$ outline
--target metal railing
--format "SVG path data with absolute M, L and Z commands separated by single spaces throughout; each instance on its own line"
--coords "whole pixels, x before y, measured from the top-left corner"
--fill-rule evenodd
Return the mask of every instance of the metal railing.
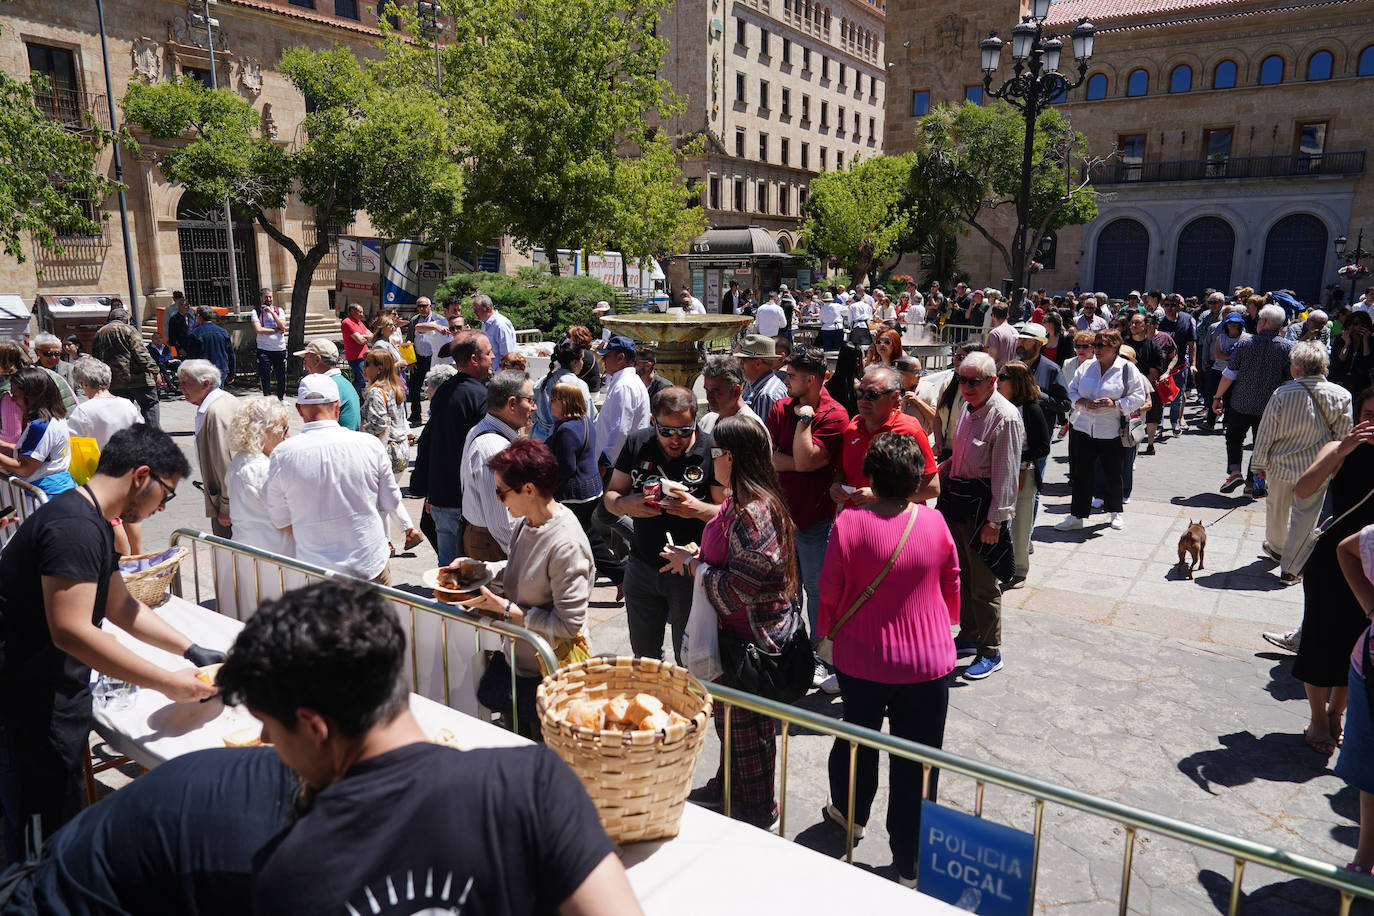
M 27 520 L 37 508 L 48 501 L 48 495 L 37 487 L 9 474 L 0 473 L 0 508 L 14 506 L 15 516 L 20 524 Z M 5 547 L 18 530 L 19 524 L 11 524 L 0 528 L 0 551 Z
M 47 118 L 77 130 L 85 130 L 94 125 L 109 130 L 108 111 L 103 93 L 89 93 L 84 90 L 53 88 L 35 92 L 34 103 Z
M 1250 157 L 1222 157 L 1206 159 L 1129 163 L 1115 162 L 1096 166 L 1088 170 L 1088 176 L 1094 185 L 1102 185 L 1228 179 L 1253 179 L 1326 175 L 1356 175 L 1364 172 L 1365 149 L 1354 151 Z
M 397 606 L 398 613 L 408 615 L 409 661 L 412 690 L 416 693 L 472 715 L 478 714 L 475 667 L 462 661 L 464 649 L 454 640 L 451 647 L 449 625 L 458 624 L 477 631 L 468 659 L 502 647 L 494 638 L 484 643 L 482 633 L 508 638 L 512 706 L 519 712 L 515 696 L 514 639 L 528 643 L 545 671 L 554 671 L 560 666 L 546 639 L 533 631 L 391 587 L 370 582 L 193 529 L 179 528 L 171 534 L 171 546 L 188 545 L 195 604 L 203 604 L 202 553 L 208 553 L 207 566 L 218 612 L 243 621 L 264 602 L 303 585 L 329 580 L 362 584 L 374 589 Z M 188 562 L 183 561 L 174 584 L 174 592 L 186 597 L 184 578 Z M 461 683 L 454 685 L 454 674 L 458 674 Z
M 923 765 L 922 796 L 927 798 L 932 768 L 972 778 L 975 782 L 974 816 L 983 817 L 984 790 L 989 783 L 1033 799 L 1034 824 L 1030 895 L 1033 910 L 1046 802 L 1055 803 L 1123 826 L 1126 834 L 1118 912 L 1127 914 L 1134 852 L 1138 832 L 1154 833 L 1230 857 L 1233 863 L 1233 877 L 1227 913 L 1238 913 L 1245 867 L 1249 862 L 1335 889 L 1341 897 L 1339 916 L 1347 916 L 1355 898 L 1374 900 L 1374 880 L 1325 862 L 1021 774 L 972 759 L 711 682 L 707 685 L 715 701 L 724 704 L 723 789 L 726 816 L 730 815 L 731 775 L 731 710 L 734 706 L 781 722 L 779 812 L 778 834 L 785 837 L 787 773 L 789 731 L 795 726 L 850 742 L 846 842 L 846 860 L 853 864 L 854 826 L 853 815 L 857 773 L 857 753 L 860 746 L 895 755 Z

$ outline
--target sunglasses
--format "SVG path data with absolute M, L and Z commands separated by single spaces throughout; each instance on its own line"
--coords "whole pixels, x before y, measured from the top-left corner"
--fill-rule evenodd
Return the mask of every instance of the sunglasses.
M 1074 346 L 1075 350 L 1089 350 L 1093 349 L 1094 345 L 1092 344 L 1075 344 Z
M 675 427 L 659 425 L 656 428 L 658 435 L 667 438 L 690 438 L 694 433 L 696 429 L 695 425 L 680 427 Z
M 61 357 L 61 351 L 48 349 L 49 350 L 40 350 L 36 351 L 39 357 Z
M 868 389 L 860 389 L 857 394 L 860 399 L 871 402 L 896 393 L 895 391 L 890 391 L 886 390 L 880 391 Z
M 974 387 L 990 379 L 990 377 L 983 376 L 973 377 L 958 375 L 957 377 L 960 385 L 967 387 Z
M 1008 380 L 1013 380 L 1011 375 L 1004 373 L 999 373 L 995 376 L 998 381 Z
M 729 453 L 728 450 L 718 447 L 711 447 L 711 455 L 713 459 L 718 459 Z
M 506 496 L 515 491 L 515 488 L 505 487 L 498 485 L 494 485 L 496 494 L 498 498 L 498 500 L 504 503 Z

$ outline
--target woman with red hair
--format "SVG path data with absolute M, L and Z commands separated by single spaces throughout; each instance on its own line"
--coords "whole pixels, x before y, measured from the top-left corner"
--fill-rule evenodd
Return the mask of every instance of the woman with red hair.
M 865 368 L 877 365 L 894 366 L 895 362 L 904 354 L 900 333 L 892 328 L 884 328 L 874 332 L 874 339 L 865 356 L 864 362 Z

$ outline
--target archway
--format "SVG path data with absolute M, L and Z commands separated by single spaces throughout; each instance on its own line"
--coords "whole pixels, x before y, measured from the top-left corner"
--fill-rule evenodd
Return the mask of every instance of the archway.
M 1267 234 L 1261 277 L 1261 290 L 1266 291 L 1289 289 L 1299 300 L 1313 303 L 1319 299 L 1322 279 L 1327 253 L 1328 238 L 1325 224 L 1318 218 L 1310 214 L 1294 214 L 1279 220 Z
M 1231 274 L 1236 234 L 1228 222 L 1218 217 L 1208 216 L 1193 220 L 1180 232 L 1177 243 L 1175 271 L 1172 291 L 1185 296 L 1201 296 L 1206 289 L 1229 290 L 1231 286 Z
M 228 309 L 232 306 L 228 274 L 224 206 L 209 204 L 197 195 L 187 192 L 182 197 L 177 206 L 178 236 L 184 291 L 192 307 L 205 306 Z M 233 229 L 236 270 L 241 304 L 255 303 L 258 289 L 258 274 L 255 235 L 252 222 L 242 212 L 235 212 Z
M 1146 286 L 1146 275 L 1149 253 L 1149 233 L 1137 219 L 1119 218 L 1108 224 L 1099 235 L 1096 244 L 1094 287 L 1096 291 L 1102 291 L 1114 298 L 1123 298 L 1133 290 L 1139 290 Z

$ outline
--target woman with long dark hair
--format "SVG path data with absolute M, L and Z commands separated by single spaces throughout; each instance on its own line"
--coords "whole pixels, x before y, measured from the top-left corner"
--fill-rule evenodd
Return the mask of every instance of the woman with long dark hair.
M 57 385 L 47 371 L 39 367 L 29 366 L 20 369 L 10 377 L 10 396 L 21 412 L 25 425 L 16 445 L 0 445 L 0 471 L 6 471 L 40 488 L 51 497 L 77 486 L 69 471 L 70 461 L 69 430 L 65 419 L 66 411 Z
M 712 453 L 715 477 L 731 494 L 704 530 L 700 547 L 695 553 L 683 545 L 665 548 L 666 569 L 686 575 L 702 575 L 704 593 L 717 614 L 722 641 L 733 638 L 771 655 L 780 654 L 802 624 L 792 599 L 798 587 L 794 560 L 795 532 L 772 462 L 772 444 L 766 431 L 754 420 L 737 415 L 721 419 L 714 428 Z M 776 820 L 778 811 L 774 794 L 775 745 L 773 720 L 735 707 L 730 714 L 731 766 L 731 816 L 768 829 Z M 724 803 L 724 765 L 722 759 L 715 777 L 690 797 L 711 807 Z M 713 711 L 717 732 L 724 738 L 724 705 L 717 703 Z
M 1034 512 L 1034 500 L 1042 485 L 1035 463 L 1048 455 L 1051 447 L 1050 424 L 1040 406 L 1041 392 L 1032 373 L 1024 362 L 1012 359 L 997 372 L 997 391 L 1020 410 L 1026 434 L 1021 456 L 1021 466 L 1016 511 L 1011 528 L 1016 573 L 1006 588 L 1016 588 L 1024 584 L 1029 570 L 1029 554 Z
M 839 350 L 835 370 L 825 385 L 830 394 L 845 410 L 850 418 L 857 414 L 857 385 L 862 372 L 861 362 L 862 352 L 854 343 L 845 341 Z

